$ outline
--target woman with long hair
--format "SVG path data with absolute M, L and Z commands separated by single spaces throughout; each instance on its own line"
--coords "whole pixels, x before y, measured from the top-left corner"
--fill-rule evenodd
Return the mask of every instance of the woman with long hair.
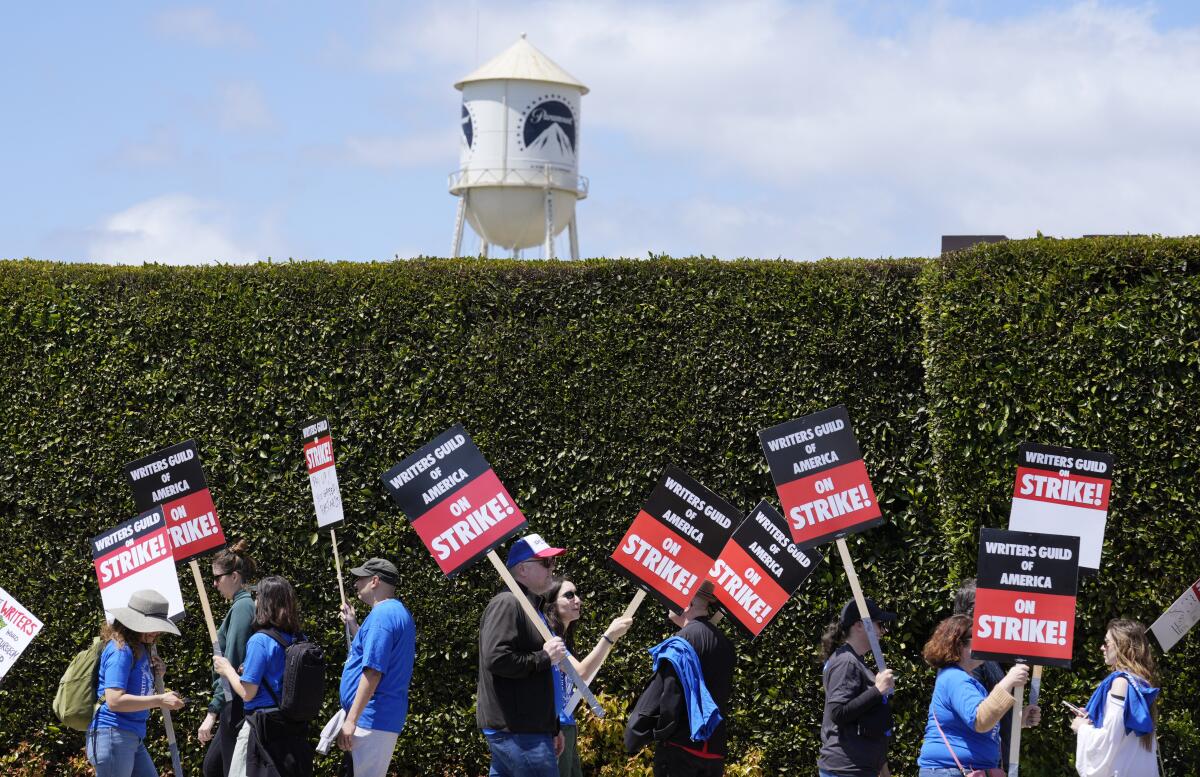
M 972 619 L 959 613 L 938 624 L 923 650 L 924 660 L 938 672 L 930 703 L 924 740 L 918 760 L 919 777 L 958 777 L 972 770 L 985 770 L 988 775 L 1004 775 L 1000 765 L 1000 720 L 1014 705 L 1013 688 L 1026 682 L 1029 676 L 1029 667 L 1020 663 L 1011 668 L 989 693 L 972 673 L 984 662 L 971 657 L 972 635 Z
M 232 603 L 218 630 L 218 642 L 223 655 L 232 666 L 242 666 L 246 653 L 246 646 L 251 634 L 255 611 L 249 583 L 255 576 L 255 562 L 246 552 L 247 542 L 242 539 L 217 553 L 211 564 L 213 586 L 220 596 Z M 203 762 L 204 777 L 225 777 L 229 772 L 237 734 L 244 717 L 242 698 L 235 696 L 231 700 L 225 697 L 223 679 L 214 672 L 213 693 L 206 716 L 198 731 L 198 738 L 201 743 L 210 743 Z
M 294 589 L 290 582 L 280 576 L 267 576 L 258 583 L 254 623 L 255 633 L 248 639 L 245 658 L 240 676 L 227 658 L 217 656 L 213 658 L 215 670 L 228 681 L 232 691 L 243 700 L 246 720 L 239 730 L 231 760 L 230 777 L 247 777 L 247 769 L 253 744 L 250 735 L 254 727 L 252 717 L 276 710 L 283 692 L 283 678 L 285 666 L 285 649 L 273 635 L 278 635 L 285 646 L 294 643 L 301 635 L 300 621 Z M 307 763 L 311 772 L 311 744 L 307 753 Z M 304 754 L 299 752 L 300 762 L 304 762 Z
M 1076 768 L 1080 777 L 1110 777 L 1114 775 L 1138 775 L 1142 777 L 1158 776 L 1155 734 L 1157 718 L 1157 698 L 1161 689 L 1156 687 L 1156 667 L 1144 626 L 1134 620 L 1116 619 L 1109 622 L 1101 649 L 1105 664 L 1113 670 L 1096 689 L 1083 712 L 1070 721 L 1077 737 Z
M 887 753 L 892 726 L 892 706 L 887 702 L 894 689 L 894 677 L 891 669 L 876 673 L 867 666 L 864 657 L 870 648 L 869 639 L 854 599 L 846 602 L 838 618 L 830 623 L 822 637 L 822 653 L 825 660 L 822 675 L 825 697 L 817 771 L 821 777 L 859 777 L 863 775 L 890 775 Z M 866 603 L 872 621 L 881 634 L 886 632 L 889 623 L 896 618 L 896 614 L 882 610 L 871 598 Z
M 556 578 L 553 586 L 544 597 L 543 613 L 552 632 L 563 639 L 568 651 L 568 658 L 581 677 L 590 680 L 614 645 L 628 630 L 633 622 L 631 617 L 621 616 L 613 620 L 586 657 L 581 660 L 575 658 L 575 632 L 581 614 L 582 600 L 573 582 L 565 578 Z M 564 748 L 558 759 L 560 777 L 582 777 L 582 768 L 577 747 L 577 725 L 573 714 L 560 707 L 559 720 L 564 736 Z M 573 686 L 555 666 L 553 673 L 561 705 L 565 705 L 572 695 Z
M 161 594 L 152 590 L 140 590 L 131 595 L 128 605 L 113 611 L 113 622 L 102 627 L 101 638 L 106 641 L 98 667 L 97 697 L 101 702 L 94 715 L 86 738 L 86 754 L 98 777 L 158 777 L 158 772 L 143 742 L 150 710 L 157 708 L 176 710 L 183 708 L 184 701 L 174 692 L 154 693 L 156 675 L 160 680 L 166 671 L 162 661 L 151 655 L 151 647 L 162 632 L 180 635 L 177 628 L 168 618 L 169 604 Z

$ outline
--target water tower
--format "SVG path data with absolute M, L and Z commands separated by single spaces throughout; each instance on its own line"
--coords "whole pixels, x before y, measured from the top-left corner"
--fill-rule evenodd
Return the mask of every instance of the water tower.
M 449 177 L 449 191 L 459 198 L 452 251 L 452 256 L 460 256 L 464 221 L 482 238 L 481 255 L 487 256 L 490 245 L 509 250 L 516 257 L 522 249 L 542 244 L 545 258 L 554 259 L 554 237 L 568 228 L 571 259 L 579 259 L 575 203 L 587 196 L 587 179 L 578 175 L 580 98 L 589 90 L 521 36 L 514 45 L 454 85 L 462 92 L 460 169 Z

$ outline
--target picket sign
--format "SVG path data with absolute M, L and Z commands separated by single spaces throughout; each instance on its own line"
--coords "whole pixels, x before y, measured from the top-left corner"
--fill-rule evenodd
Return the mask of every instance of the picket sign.
M 1012 710 L 1013 719 L 1011 732 L 1008 777 L 1017 777 L 1019 773 L 1019 755 L 1021 735 L 1021 727 L 1022 707 L 1024 696 L 1025 684 L 1023 683 L 1014 687 L 1013 691 L 1015 699 L 1014 706 Z
M 878 672 L 884 672 L 887 667 L 876 630 L 867 605 L 848 547 L 844 538 L 837 538 L 836 544 L 851 587 L 854 599 L 876 663 Z
M 334 459 L 330 427 L 327 419 L 321 418 L 305 423 L 301 429 L 304 457 L 319 529 L 329 525 L 341 605 L 344 610 L 347 603 L 334 523 L 344 520 L 344 513 Z M 348 647 L 351 642 L 349 624 L 345 624 L 345 635 Z
M 184 773 L 182 769 L 180 754 L 176 739 L 171 713 L 167 708 L 160 708 L 164 719 L 164 726 L 171 756 L 174 774 L 182 776 Z M 159 694 L 164 693 L 163 678 L 154 672 L 155 682 L 155 692 Z M 150 647 L 151 655 L 154 659 L 158 659 L 157 646 L 152 643 Z
M 632 618 L 636 613 L 647 595 L 646 589 L 639 589 L 623 613 L 623 617 Z M 570 717 L 582 699 L 580 692 L 576 689 L 569 698 L 564 707 L 564 714 Z M 589 686 L 596 678 L 608 654 L 606 654 L 591 674 L 583 679 Z
M 224 656 L 220 647 L 218 634 L 212 614 L 207 594 L 197 560 L 193 558 L 188 562 L 192 572 L 213 650 L 214 656 Z M 232 690 L 227 679 L 221 676 L 222 687 L 227 701 L 232 698 Z
M 547 642 L 554 638 L 546 624 L 528 600 L 519 584 L 494 549 L 487 551 L 487 556 L 519 603 L 522 609 L 543 638 Z M 581 693 L 592 711 L 597 717 L 604 718 L 603 708 L 575 669 L 568 657 L 558 664 L 558 669 L 572 681 L 577 693 Z

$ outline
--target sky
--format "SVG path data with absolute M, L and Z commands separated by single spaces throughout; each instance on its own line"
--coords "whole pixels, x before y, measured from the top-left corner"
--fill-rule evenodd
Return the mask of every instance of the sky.
M 526 34 L 529 41 L 590 88 L 581 105 L 579 161 L 591 191 L 577 209 L 582 256 L 639 257 L 655 254 L 797 259 L 935 255 L 943 234 L 1196 234 L 1200 227 L 1200 2 L 1049 2 L 988 0 L 796 2 L 776 0 L 658 2 L 609 0 L 296 3 L 262 0 L 250 3 L 12 3 L 0 12 L 0 256 L 114 263 L 186 263 L 300 259 L 367 260 L 449 255 L 457 200 L 448 193 L 447 176 L 458 168 L 460 94 L 452 84 Z M 463 250 L 477 252 L 480 240 L 468 231 Z

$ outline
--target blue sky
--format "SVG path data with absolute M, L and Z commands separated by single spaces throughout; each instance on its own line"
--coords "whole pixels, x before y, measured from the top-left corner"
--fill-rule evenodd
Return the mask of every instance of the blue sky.
M 797 258 L 932 255 L 942 234 L 1197 233 L 1200 205 L 1200 2 L 896 2 L 492 2 L 295 4 L 266 0 L 254 3 L 9 4 L 0 19 L 0 92 L 5 96 L 0 131 L 0 256 L 114 262 L 282 259 L 377 259 L 448 253 L 455 210 L 445 179 L 457 166 L 458 79 L 527 33 L 531 42 L 593 89 L 582 102 L 580 172 L 591 180 L 591 194 L 577 209 L 584 256 L 704 255 Z

